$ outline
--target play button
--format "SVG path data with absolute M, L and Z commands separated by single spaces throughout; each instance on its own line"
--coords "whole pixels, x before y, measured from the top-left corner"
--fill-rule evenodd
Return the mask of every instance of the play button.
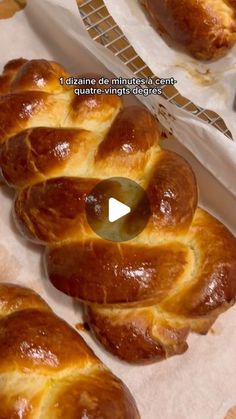
M 145 191 L 135 182 L 127 178 L 119 177 L 113 177 L 100 182 L 96 185 L 86 198 L 86 210 L 87 220 L 90 226 L 97 235 L 106 240 L 117 242 L 128 241 L 139 235 L 145 227 L 150 217 L 150 208 L 148 199 Z
M 109 201 L 109 205 L 108 216 L 109 222 L 114 222 L 131 212 L 131 208 L 119 201 L 114 198 L 110 198 Z

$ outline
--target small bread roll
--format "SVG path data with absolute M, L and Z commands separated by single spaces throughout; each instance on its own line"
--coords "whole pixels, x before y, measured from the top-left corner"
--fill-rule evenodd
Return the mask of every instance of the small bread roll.
M 184 47 L 196 58 L 202 60 L 208 60 L 217 59 L 226 54 L 236 41 L 236 0 L 141 0 L 141 3 L 145 6 L 155 25 L 159 31 L 167 35 L 172 39 Z

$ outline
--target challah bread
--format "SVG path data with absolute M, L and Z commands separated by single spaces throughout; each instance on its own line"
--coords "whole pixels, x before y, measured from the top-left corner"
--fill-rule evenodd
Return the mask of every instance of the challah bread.
M 221 223 L 205 211 L 197 207 L 197 186 L 194 174 L 187 162 L 176 153 L 162 149 L 159 144 L 160 135 L 156 121 L 149 112 L 140 107 L 123 107 L 121 99 L 116 96 L 101 95 L 75 96 L 72 89 L 55 88 L 58 72 L 50 78 L 42 70 L 48 66 L 48 74 L 53 75 L 53 64 L 38 60 L 26 62 L 19 68 L 19 62 L 8 65 L 3 77 L 11 70 L 11 81 L 8 86 L 9 94 L 0 96 L 0 165 L 6 181 L 16 188 L 15 214 L 18 224 L 26 237 L 47 245 L 46 264 L 49 277 L 55 287 L 67 294 L 81 300 L 87 304 L 87 318 L 97 337 L 108 350 L 126 361 L 141 363 L 156 361 L 187 350 L 186 340 L 189 332 L 206 333 L 219 315 L 234 303 L 236 292 L 236 239 Z M 111 176 L 128 177 L 140 184 L 146 191 L 150 202 L 151 216 L 143 232 L 128 242 L 115 243 L 101 239 L 94 233 L 88 224 L 85 213 L 86 198 L 96 183 Z M 30 76 L 26 87 L 26 76 L 28 72 Z M 14 64 L 17 70 L 13 76 Z
M 173 40 L 186 48 L 196 59 L 207 60 L 216 59 L 226 54 L 236 41 L 236 0 L 140 0 L 151 17 L 159 32 L 166 34 Z
M 34 419 L 38 418 L 53 419 L 65 418 L 70 419 L 98 418 L 105 419 L 138 419 L 139 415 L 135 404 L 129 391 L 99 360 L 77 332 L 65 322 L 54 314 L 47 304 L 35 293 L 29 289 L 11 284 L 0 284 L 0 349 L 1 353 L 0 366 L 0 415 L 1 419 L 17 418 L 22 419 Z

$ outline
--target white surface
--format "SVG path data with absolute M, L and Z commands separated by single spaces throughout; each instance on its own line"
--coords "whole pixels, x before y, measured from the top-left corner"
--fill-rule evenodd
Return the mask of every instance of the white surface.
M 113 223 L 131 212 L 131 208 L 123 203 L 114 198 L 110 198 L 108 204 L 109 204 L 108 215 L 109 222 Z
M 230 310 L 219 319 L 214 327 L 215 335 L 210 334 L 204 338 L 193 334 L 189 339 L 190 350 L 182 356 L 173 358 L 161 363 L 143 367 L 128 365 L 109 355 L 86 333 L 82 333 L 85 339 L 100 357 L 128 386 L 136 399 L 142 419 L 223 419 L 226 412 L 236 401 L 235 391 L 236 385 L 236 308 Z M 109 75 L 108 70 L 99 62 L 98 57 L 116 74 L 124 77 L 130 75 L 126 68 L 121 67 L 116 59 L 101 47 L 95 49 L 82 28 L 75 2 L 60 0 L 51 1 L 31 0 L 27 8 L 8 21 L 1 21 L 0 36 L 2 42 L 0 63 L 2 67 L 9 59 L 21 56 L 28 58 L 51 58 L 59 61 L 74 73 L 97 71 Z M 156 98 L 148 98 L 145 102 L 150 109 L 158 113 L 160 103 L 166 107 L 166 111 L 159 113 L 160 120 L 179 137 L 178 141 L 173 138 L 165 142 L 165 146 L 177 151 L 187 159 L 195 170 L 199 185 L 201 204 L 225 223 L 236 233 L 235 203 L 236 187 L 236 145 L 224 139 L 224 136 L 197 120 Z M 0 187 L 0 280 L 20 283 L 33 288 L 43 296 L 57 313 L 73 325 L 81 321 L 81 310 L 79 304 L 56 290 L 49 282 L 46 276 L 43 262 L 44 248 L 30 243 L 20 236 L 12 220 L 11 211 L 14 193 L 6 187 Z M 85 48 L 84 43 L 96 55 L 97 59 Z
M 153 27 L 143 8 L 140 4 L 139 0 L 103 0 L 113 18 L 120 27 L 136 51 L 144 61 L 150 68 L 154 74 L 160 77 L 166 78 L 174 76 L 178 82 L 176 86 L 180 93 L 185 97 L 191 100 L 197 105 L 214 111 L 222 117 L 231 131 L 236 141 L 236 111 L 235 107 L 236 93 L 236 46 L 229 52 L 227 56 L 215 62 L 209 63 L 199 62 L 184 52 L 178 51 L 166 43 Z

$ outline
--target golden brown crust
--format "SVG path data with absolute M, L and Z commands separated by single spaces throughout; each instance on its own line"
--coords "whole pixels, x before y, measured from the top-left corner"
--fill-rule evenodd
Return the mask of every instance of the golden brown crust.
M 189 328 L 186 324 L 174 327 L 163 315 L 158 315 L 153 305 L 147 308 L 142 308 L 135 310 L 129 308 L 125 309 L 114 308 L 112 311 L 109 309 L 101 309 L 96 306 L 88 307 L 87 314 L 87 321 L 92 325 L 95 336 L 110 352 L 124 360 L 132 363 L 143 364 L 159 361 L 173 355 L 181 354 L 187 350 L 188 346 L 186 340 L 189 333 Z M 169 313 L 166 313 L 167 318 Z
M 12 60 L 7 63 L 4 67 L 3 73 L 0 77 L 0 94 L 8 94 L 11 88 L 11 83 L 18 70 L 22 67 L 23 64 L 27 62 L 28 61 L 22 58 L 18 59 Z
M 86 196 L 100 180 L 98 179 L 74 177 L 59 177 L 48 179 L 51 175 L 47 175 L 47 180 L 22 189 L 19 193 L 14 206 L 18 221 L 22 226 L 23 231 L 29 236 L 48 243 L 68 239 L 81 239 L 81 229 L 84 237 L 91 232 L 85 217 Z M 195 177 L 191 169 L 184 159 L 171 151 L 160 151 L 153 171 L 147 186 L 147 195 L 149 199 L 151 210 L 151 216 L 145 234 L 149 236 L 172 233 L 183 233 L 188 229 L 193 217 L 197 203 L 197 189 Z M 23 147 L 21 139 L 19 135 L 10 139 L 2 148 L 1 156 L 3 175 L 13 183 L 19 184 L 22 178 L 22 183 L 27 184 L 28 167 L 33 169 L 29 175 L 34 171 L 38 176 L 42 173 L 42 166 L 41 159 L 37 152 L 29 153 L 29 146 Z M 55 157 L 48 153 L 43 153 L 42 158 L 44 165 L 49 167 L 55 176 L 64 170 L 60 164 L 60 158 Z M 50 142 L 48 146 L 45 138 L 44 151 L 46 147 L 53 153 L 55 146 Z M 85 136 L 86 148 L 91 145 L 88 136 Z M 62 131 L 62 135 L 69 137 L 68 130 Z M 94 171 L 99 158 L 96 154 Z M 71 151 L 67 159 L 72 161 Z M 138 167 L 134 167 L 133 172 L 137 173 Z M 56 129 L 52 139 L 58 134 Z M 21 163 L 16 165 L 12 163 L 17 161 Z M 45 133 L 40 128 L 40 135 Z M 121 136 L 122 140 L 126 140 L 125 136 Z M 26 174 L 23 181 L 25 166 Z M 82 168 L 82 163 L 76 172 Z M 55 173 L 55 166 L 59 172 Z M 87 166 L 84 170 L 88 173 Z
M 26 4 L 27 4 L 27 0 L 1 0 L 0 7 L 0 20 L 3 19 L 8 19 L 15 15 L 18 12 L 25 8 Z
M 59 64 L 42 60 L 33 60 L 29 61 L 21 59 L 12 61 L 5 66 L 3 74 L 0 80 L 0 144 L 10 137 L 19 133 L 23 130 L 32 127 L 62 127 L 86 129 L 103 134 L 106 129 L 122 107 L 121 99 L 114 95 L 108 95 L 104 94 L 91 96 L 83 94 L 81 95 L 75 95 L 72 87 L 62 86 L 59 81 L 59 77 L 64 77 L 67 73 Z
M 159 302 L 183 273 L 188 262 L 188 250 L 184 244 L 172 243 L 156 246 L 135 245 L 111 243 L 99 240 L 92 240 L 83 242 L 74 242 L 59 246 L 50 248 L 47 257 L 48 274 L 55 287 L 72 296 L 95 303 L 102 304 L 134 303 L 138 306 L 145 304 L 145 300 Z M 111 274 L 114 268 L 116 267 L 115 274 Z M 168 269 L 172 265 L 172 270 Z
M 180 298 L 174 294 L 164 302 L 163 307 L 165 310 L 168 306 L 168 311 L 182 315 L 189 315 L 194 317 L 207 315 L 210 312 L 224 306 L 234 302 L 236 294 L 236 242 L 235 237 L 229 232 L 225 226 L 209 214 L 202 210 L 197 210 L 192 224 L 186 237 L 188 243 L 194 251 L 195 255 L 195 277 L 193 281 L 183 287 L 180 294 Z
M 4 67 L 3 73 L 0 77 L 0 93 L 4 94 L 29 90 L 35 91 L 39 90 L 43 90 L 47 92 L 51 92 L 53 91 L 58 92 L 63 90 L 60 84 L 58 81 L 60 77 L 66 77 L 68 74 L 60 65 L 55 62 L 40 59 L 29 61 L 21 58 L 19 59 L 11 60 Z
M 219 58 L 227 52 L 236 43 L 236 4 L 235 0 L 141 0 L 141 2 L 146 8 L 158 30 L 169 35 L 171 39 L 183 46 L 193 55 L 198 59 L 207 60 Z
M 128 390 L 96 357 L 77 332 L 54 314 L 43 300 L 33 291 L 10 284 L 0 284 L 0 350 L 1 354 L 0 363 L 0 417 L 4 419 L 14 418 L 31 419 L 39 416 L 58 419 L 64 417 L 73 418 L 84 418 L 85 412 L 90 419 L 99 417 L 109 419 L 112 411 L 115 419 L 138 419 L 139 415 L 134 402 Z
M 116 160 L 119 156 L 122 158 L 132 155 L 136 155 L 137 152 L 146 153 L 150 148 L 158 143 L 160 139 L 157 123 L 146 110 L 136 106 L 130 106 L 130 107 L 123 109 L 118 115 L 111 127 L 106 137 L 99 146 L 96 156 L 96 161 L 108 159 L 115 156 Z
M 155 232 L 163 234 L 173 233 L 178 234 L 186 232 L 190 226 L 197 206 L 198 196 L 197 185 L 195 176 L 189 164 L 180 156 L 173 152 L 164 150 L 159 155 L 158 163 L 153 167 L 152 174 L 147 186 L 147 193 L 151 208 L 151 215 L 150 222 L 147 227 L 149 234 L 153 234 Z
M 40 310 L 44 310 L 49 311 L 50 309 L 49 307 L 43 299 L 33 291 L 29 289 L 18 287 L 14 285 L 10 284 L 0 284 L 0 318 L 20 310 L 26 309 L 29 307 Z
M 62 418 L 74 419 L 87 417 L 90 418 L 96 418 L 108 419 L 112 418 L 117 419 L 127 419 L 131 418 L 138 419 L 139 417 L 133 400 L 127 391 L 126 397 L 124 397 L 125 387 L 122 388 L 119 380 L 112 376 L 110 372 L 104 371 L 98 371 L 88 377 L 87 375 L 81 376 L 79 381 L 74 383 L 70 383 L 66 386 L 61 386 L 56 393 L 56 405 L 54 404 L 56 413 L 55 418 Z M 104 386 L 104 383 L 109 383 L 109 386 Z M 120 409 L 116 409 L 118 405 Z
M 48 102 L 49 94 L 42 92 L 38 92 L 28 91 L 30 92 L 15 93 L 6 95 L 0 97 L 0 144 L 16 132 L 19 132 L 27 126 L 27 122 L 35 115 L 43 110 L 44 112 L 48 110 Z M 12 118 L 12 114 L 14 114 L 16 118 Z
M 9 184 L 19 187 L 23 187 L 36 183 L 63 173 L 70 169 L 76 168 L 77 159 L 79 158 L 85 161 L 88 155 L 88 149 L 92 149 L 98 141 L 96 136 L 85 130 L 80 129 L 46 128 L 42 127 L 38 128 L 25 130 L 14 136 L 4 143 L 1 149 L 1 168 L 4 176 Z M 19 165 L 15 165 L 14 161 L 19 161 Z
M 184 244 L 193 251 L 194 259 L 185 265 L 185 271 L 173 278 L 173 282 L 164 281 L 159 283 L 159 276 L 156 284 L 162 286 L 161 292 L 157 293 L 156 304 L 150 304 L 146 308 L 139 303 L 135 309 L 127 306 L 117 307 L 111 305 L 105 308 L 98 306 L 90 306 L 87 314 L 89 322 L 93 327 L 96 336 L 111 352 L 131 362 L 146 362 L 180 353 L 187 348 L 186 339 L 189 332 L 194 331 L 200 333 L 206 333 L 218 315 L 227 309 L 235 302 L 236 290 L 236 248 L 235 239 L 227 229 L 213 217 L 198 208 L 189 231 L 184 239 Z M 177 255 L 179 264 L 182 260 Z M 146 273 L 150 267 L 146 265 Z M 170 260 L 167 256 L 166 262 Z
M 206 333 L 219 315 L 234 303 L 236 294 L 236 238 L 216 219 L 197 207 L 198 196 L 196 180 L 192 170 L 184 159 L 175 153 L 160 148 L 160 135 L 156 121 L 146 110 L 140 107 L 129 107 L 124 109 L 121 100 L 115 96 L 103 95 L 76 97 L 70 89 L 53 92 L 55 80 L 45 74 L 46 84 L 32 91 L 32 74 L 38 74 L 49 65 L 43 64 L 15 62 L 6 67 L 6 72 L 15 73 L 8 88 L 11 92 L 13 80 L 18 80 L 18 87 L 24 90 L 0 96 L 0 115 L 1 127 L 0 166 L 7 181 L 17 189 L 15 205 L 15 216 L 24 236 L 47 245 L 46 265 L 50 280 L 62 292 L 88 303 L 87 318 L 95 334 L 108 350 L 127 361 L 136 363 L 151 362 L 184 352 L 187 348 L 186 340 L 189 332 Z M 145 188 L 150 202 L 151 216 L 143 232 L 127 243 L 112 243 L 98 238 L 88 225 L 85 212 L 86 198 L 98 181 L 114 176 L 121 176 L 131 178 Z M 25 115 L 25 103 L 37 103 L 34 110 Z M 29 88 L 26 92 L 26 83 L 27 67 L 30 75 Z M 13 107 L 14 119 L 9 107 L 4 106 L 9 102 Z M 128 221 L 123 227 L 128 228 Z
M 36 184 L 28 188 L 22 189 L 17 198 L 15 204 L 15 211 L 19 225 L 21 226 L 23 232 L 30 238 L 36 238 L 47 243 L 52 242 L 57 242 L 60 240 L 66 240 L 69 235 L 73 239 L 81 236 L 81 230 L 85 234 L 88 229 L 89 233 L 91 230 L 87 223 L 85 213 L 86 197 L 93 188 L 99 181 L 95 179 L 90 179 L 65 177 L 59 178 L 51 178 L 45 182 Z
M 9 315 L 1 319 L 0 326 L 1 333 L 0 348 L 2 355 L 0 362 L 0 369 L 1 373 L 8 372 L 12 369 L 20 371 L 23 369 L 31 370 L 34 372 L 47 372 L 51 369 L 57 371 L 73 368 L 75 364 L 77 368 L 83 368 L 85 364 L 93 364 L 93 356 L 82 340 L 78 339 L 77 332 L 71 328 L 64 322 L 60 320 L 51 312 L 37 310 L 28 308 Z

